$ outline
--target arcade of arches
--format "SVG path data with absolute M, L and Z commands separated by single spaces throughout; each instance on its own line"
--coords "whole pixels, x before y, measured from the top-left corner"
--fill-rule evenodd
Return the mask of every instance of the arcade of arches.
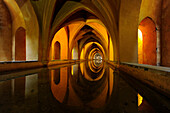
M 88 60 L 97 59 L 101 59 L 123 70 L 130 69 L 129 67 L 123 66 L 129 64 L 137 66 L 149 66 L 148 68 L 159 70 L 165 68 L 165 70 L 169 70 L 170 64 L 170 27 L 170 0 L 43 0 L 0 0 L 0 72 L 23 69 L 55 65 L 66 63 L 78 62 Z M 164 84 L 165 92 L 170 91 L 170 88 Z M 142 79 L 141 77 L 136 79 Z M 149 83 L 147 84 L 154 85 Z

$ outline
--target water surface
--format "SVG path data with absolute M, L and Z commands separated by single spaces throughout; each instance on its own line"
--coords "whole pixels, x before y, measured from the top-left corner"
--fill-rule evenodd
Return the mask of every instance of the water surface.
M 45 68 L 40 71 L 37 71 L 37 73 L 29 73 L 20 77 L 16 76 L 10 79 L 4 80 L 1 76 L 0 85 L 0 113 L 64 113 L 169 113 L 170 107 L 170 102 L 168 98 L 162 95 L 145 85 L 123 73 L 110 67 L 105 63 L 100 60 L 91 61 L 72 65 L 67 65 L 60 67 L 49 67 L 49 69 Z

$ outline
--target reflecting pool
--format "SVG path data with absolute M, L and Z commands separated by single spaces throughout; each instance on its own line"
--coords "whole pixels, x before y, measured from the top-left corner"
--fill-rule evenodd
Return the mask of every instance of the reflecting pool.
M 63 65 L 60 67 L 55 67 L 44 68 L 40 70 L 28 72 L 23 75 L 19 73 L 20 76 L 15 75 L 10 75 L 11 77 L 5 77 L 8 75 L 1 75 L 0 80 L 0 113 L 37 113 L 41 112 L 46 113 L 168 113 L 170 110 L 170 102 L 168 98 L 160 94 L 154 90 L 134 79 L 116 69 L 113 69 L 101 60 L 92 60 L 94 61 L 85 62 L 77 64 L 71 65 Z

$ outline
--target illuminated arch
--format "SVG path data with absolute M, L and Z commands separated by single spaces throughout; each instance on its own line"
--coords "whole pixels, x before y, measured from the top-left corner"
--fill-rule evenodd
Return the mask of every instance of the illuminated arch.
M 101 25 L 99 28 L 95 28 L 93 25 L 92 28 L 96 29 L 99 31 L 94 30 L 92 31 L 96 36 L 97 34 L 97 39 L 96 39 L 97 41 L 99 37 L 99 41 L 100 39 L 102 44 L 103 43 L 102 45 L 104 46 L 108 45 L 108 37 L 107 32 L 104 27 L 103 27 L 105 31 L 102 33 L 99 32 L 103 30 L 100 29 Z M 79 33 L 82 31 L 78 30 L 77 31 L 77 32 L 74 36 L 72 40 L 70 40 L 70 45 L 69 43 L 70 47 L 69 45 L 70 49 L 74 48 L 72 46 L 74 45 L 75 41 L 79 40 L 80 39 L 81 39 L 83 34 Z M 91 24 L 87 24 L 90 26 L 91 28 Z M 81 26 L 82 29 L 84 26 Z M 82 33 L 84 33 L 83 31 Z M 106 36 L 103 36 L 104 35 Z
M 83 4 L 71 1 L 67 1 L 63 6 L 56 16 L 55 16 L 54 20 L 52 24 L 50 36 L 52 38 L 48 40 L 53 40 L 52 39 L 53 35 L 54 37 L 55 32 L 59 30 L 64 22 L 73 14 L 78 11 L 83 10 L 87 11 L 100 17 L 101 17 L 101 14 L 98 12 L 94 12 L 92 8 L 91 10 L 89 7 L 83 5 Z M 117 54 L 118 56 L 117 41 L 116 37 L 118 36 L 116 30 L 117 30 L 116 26 L 112 26 L 114 27 L 111 29 L 115 29 L 114 30 L 110 30 L 108 34 L 110 34 L 111 38 L 112 37 L 111 39 L 113 43 L 114 52 L 115 52 L 114 56 L 114 60 L 118 60 L 119 56 L 118 58 Z M 104 18 L 101 19 L 102 18 L 100 18 L 104 24 L 103 25 L 107 24 L 109 22 L 103 21 Z M 116 23 L 115 21 L 110 22 L 113 23 L 115 23 L 115 24 L 112 25 L 116 25 Z M 50 44 L 51 41 L 49 41 Z M 107 27 L 109 26 L 108 24 Z M 69 7 L 71 8 L 68 8 Z
M 68 59 L 68 41 L 67 32 L 65 28 L 61 28 L 54 36 L 52 41 L 50 45 L 51 47 L 50 48 L 51 50 L 49 52 L 49 60 L 56 60 L 54 59 L 55 57 L 55 52 L 54 52 L 56 48 L 56 42 L 60 43 L 60 60 Z
M 98 19 L 87 19 L 86 22 L 82 21 L 74 22 L 67 26 L 72 27 L 70 28 L 73 32 L 70 36 L 69 46 L 70 44 L 71 46 L 71 43 L 77 36 L 82 28 L 86 25 L 90 26 L 92 28 L 96 31 L 96 34 L 97 32 L 99 36 L 100 34 L 100 36 L 103 41 L 108 43 L 108 39 L 107 30 L 103 23 Z
M 103 48 L 99 43 L 95 42 L 90 42 L 88 43 L 82 48 L 80 56 L 80 59 L 85 59 L 86 53 L 87 55 L 87 50 L 91 47 L 93 43 L 97 45 L 99 47 L 103 54 L 103 58 L 105 58 L 106 54 L 105 56 L 105 52 Z
M 157 48 L 157 44 L 156 27 L 155 22 L 149 17 L 147 17 L 141 21 L 138 28 L 138 63 L 143 64 L 156 65 L 157 61 L 157 54 L 156 50 Z

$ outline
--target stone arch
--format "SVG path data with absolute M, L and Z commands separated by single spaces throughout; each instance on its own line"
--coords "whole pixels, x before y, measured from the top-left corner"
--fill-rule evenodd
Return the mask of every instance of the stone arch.
M 156 65 L 157 61 L 157 44 L 156 27 L 155 22 L 149 17 L 147 17 L 143 19 L 140 23 L 138 29 L 139 30 L 138 35 L 138 63 L 143 64 Z
M 78 3 L 71 1 L 67 1 L 63 6 L 55 17 L 54 17 L 51 28 L 50 37 L 48 45 L 49 48 L 50 46 L 51 41 L 54 36 L 54 35 L 61 27 L 65 27 L 61 25 L 64 25 L 62 24 L 67 25 L 64 22 L 73 14 L 77 12 L 77 11 L 84 10 L 89 12 L 98 16 L 100 16 L 101 21 L 104 22 L 103 25 L 110 23 L 109 22 L 105 20 L 103 19 L 105 18 L 102 18 L 100 11 L 96 11 L 92 8 L 84 5 L 80 3 Z M 108 32 L 108 34 L 112 37 L 111 39 L 113 43 L 114 53 L 115 51 L 114 57 L 115 55 L 114 60 L 119 60 L 118 53 L 118 42 L 116 38 L 118 38 L 117 30 L 118 30 L 116 26 L 115 17 L 112 22 L 114 26 L 113 26 L 111 31 L 109 28 L 107 28 L 110 24 L 106 26 L 106 29 L 110 30 Z M 102 13 L 106 15 L 109 13 Z M 71 8 L 69 10 L 68 7 L 69 7 Z M 49 50 L 49 49 L 50 48 L 46 49 Z M 73 6 L 71 7 L 69 6 Z

